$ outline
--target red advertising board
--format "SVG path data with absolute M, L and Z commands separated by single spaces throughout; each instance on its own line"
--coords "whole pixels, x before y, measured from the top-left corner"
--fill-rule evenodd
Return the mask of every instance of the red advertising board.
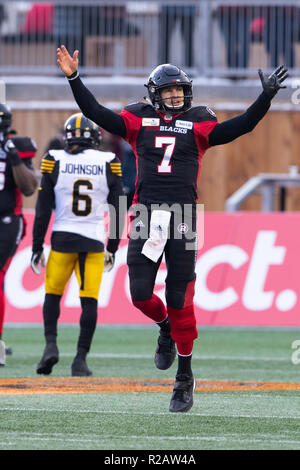
M 300 225 L 300 213 L 248 213 L 231 214 L 221 213 L 205 213 L 203 223 L 203 246 L 198 250 L 196 267 L 197 277 L 195 293 L 195 308 L 198 325 L 296 326 L 300 326 L 299 300 L 300 288 L 298 267 L 300 256 L 299 229 Z M 39 277 L 31 271 L 30 265 L 32 234 L 34 212 L 26 211 L 27 232 L 10 266 L 5 282 L 6 304 L 5 322 L 42 322 L 42 307 L 44 295 L 44 271 Z M 128 239 L 122 241 L 116 256 L 115 268 L 110 272 L 103 275 L 99 299 L 99 311 L 98 322 L 109 324 L 134 324 L 151 323 L 151 321 L 132 305 L 130 299 L 126 261 Z M 61 310 L 60 323 L 78 323 L 80 315 L 80 306 L 77 281 L 74 275 L 70 281 L 61 302 Z M 165 302 L 164 291 L 164 282 L 166 275 L 166 268 L 163 262 L 157 276 L 155 291 Z M 50 248 L 50 228 L 44 246 L 47 255 Z

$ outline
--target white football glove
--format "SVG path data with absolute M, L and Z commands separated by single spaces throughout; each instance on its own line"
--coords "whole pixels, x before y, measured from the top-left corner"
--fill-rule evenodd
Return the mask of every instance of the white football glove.
M 113 268 L 115 260 L 115 255 L 107 251 L 104 251 L 104 267 L 103 272 L 109 272 Z
M 31 259 L 31 267 L 34 273 L 38 275 L 42 274 L 41 273 L 41 266 L 44 267 L 45 267 L 46 263 L 45 258 L 43 251 L 36 251 L 38 252 L 33 252 Z

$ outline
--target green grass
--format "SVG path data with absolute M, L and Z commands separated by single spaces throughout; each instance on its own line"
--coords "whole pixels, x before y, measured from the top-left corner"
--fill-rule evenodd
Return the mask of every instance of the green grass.
M 138 393 L 14 395 L 0 395 L 0 450 L 101 450 L 174 450 L 178 451 L 191 450 L 263 449 L 274 450 L 300 449 L 300 420 L 299 391 L 255 391 L 195 392 L 194 407 L 187 414 L 173 414 L 168 412 L 170 393 Z M 193 369 L 196 379 L 300 382 L 300 365 L 294 365 L 291 360 L 293 340 L 300 339 L 300 329 L 261 329 L 199 328 L 199 337 L 195 344 L 193 359 Z M 153 358 L 157 335 L 157 329 L 149 327 L 104 327 L 97 328 L 88 363 L 95 377 L 109 377 L 159 379 L 175 379 L 176 363 L 167 371 L 160 371 L 155 368 Z M 7 357 L 7 366 L 0 369 L 0 378 L 26 377 L 37 377 L 35 370 L 44 346 L 42 327 L 7 327 L 5 331 L 5 343 L 13 348 L 13 355 Z M 71 326 L 59 328 L 60 361 L 53 370 L 52 377 L 69 377 L 79 329 Z

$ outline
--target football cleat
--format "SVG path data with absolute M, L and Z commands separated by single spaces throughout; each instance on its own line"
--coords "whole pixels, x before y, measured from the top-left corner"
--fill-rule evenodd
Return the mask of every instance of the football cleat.
M 4 367 L 6 362 L 6 357 L 5 344 L 3 340 L 0 340 L 0 366 Z
M 177 375 L 170 403 L 169 410 L 171 412 L 186 412 L 190 410 L 193 405 L 193 392 L 195 388 L 195 381 L 194 377 L 184 374 L 180 374 L 182 375 Z
M 72 376 L 75 377 L 75 376 L 79 377 L 83 377 L 92 376 L 92 372 L 88 367 L 86 363 L 85 359 L 76 356 L 73 361 L 71 368 Z
M 170 334 L 160 331 L 160 334 L 158 338 L 158 341 L 154 359 L 156 367 L 161 370 L 165 370 L 171 367 L 174 361 L 176 356 L 176 352 L 175 343 Z
M 49 375 L 52 371 L 53 366 L 59 361 L 59 352 L 56 343 L 51 342 L 51 343 L 46 344 L 46 346 L 42 357 L 37 367 L 37 373 L 40 374 Z

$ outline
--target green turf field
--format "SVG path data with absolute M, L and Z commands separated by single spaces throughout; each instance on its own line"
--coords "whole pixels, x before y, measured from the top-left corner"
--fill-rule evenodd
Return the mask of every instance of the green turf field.
M 299 390 L 266 391 L 253 389 L 245 391 L 195 391 L 194 407 L 187 414 L 173 414 L 168 411 L 170 393 L 124 393 L 16 394 L 0 395 L 0 450 L 64 449 L 69 450 L 175 450 L 179 451 L 209 449 L 300 449 L 300 421 Z M 300 329 L 259 329 L 199 328 L 199 337 L 195 344 L 193 359 L 193 369 L 196 379 L 266 382 L 300 383 L 300 364 L 292 364 L 292 343 L 300 338 Z M 157 336 L 157 329 L 150 327 L 110 327 L 104 326 L 97 329 L 88 363 L 95 377 L 111 378 L 166 379 L 173 381 L 176 370 L 175 364 L 167 372 L 155 369 L 153 357 Z M 4 379 L 37 377 L 35 370 L 44 346 L 42 327 L 6 327 L 4 341 L 13 348 L 13 355 L 7 357 L 7 366 L 0 369 L 0 392 Z M 52 377 L 70 377 L 70 367 L 75 351 L 78 328 L 64 326 L 59 329 L 60 362 L 54 368 Z

